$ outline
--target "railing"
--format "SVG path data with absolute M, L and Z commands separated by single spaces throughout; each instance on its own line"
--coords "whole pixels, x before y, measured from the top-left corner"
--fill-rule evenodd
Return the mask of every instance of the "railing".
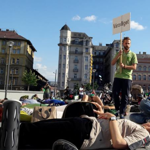
M 76 63 L 79 63 L 79 60 L 75 60 L 72 62 Z

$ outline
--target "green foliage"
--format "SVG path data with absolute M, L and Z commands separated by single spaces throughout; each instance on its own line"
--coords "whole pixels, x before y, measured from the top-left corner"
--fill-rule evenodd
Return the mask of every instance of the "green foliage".
M 95 90 L 99 87 L 96 81 L 94 84 L 94 88 Z
M 90 91 L 92 89 L 92 85 L 91 87 L 90 83 L 88 83 L 85 85 L 85 89 L 88 91 Z
M 37 79 L 37 77 L 34 72 L 31 71 L 31 69 L 28 73 L 27 70 L 25 70 L 23 74 L 22 80 L 28 87 L 28 91 L 29 89 L 29 87 L 32 86 L 37 86 L 37 81 L 40 79 Z

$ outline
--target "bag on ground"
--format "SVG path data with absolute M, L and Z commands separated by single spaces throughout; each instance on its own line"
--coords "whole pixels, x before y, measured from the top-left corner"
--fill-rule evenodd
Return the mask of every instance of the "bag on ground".
M 42 106 L 38 106 L 34 107 L 34 112 L 33 110 L 32 118 L 31 122 L 35 122 L 44 120 L 53 119 L 57 117 L 57 111 L 55 106 L 48 107 Z

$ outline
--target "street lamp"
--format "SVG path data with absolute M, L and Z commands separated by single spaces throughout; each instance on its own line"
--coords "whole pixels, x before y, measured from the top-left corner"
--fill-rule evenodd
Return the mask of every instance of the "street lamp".
M 92 70 L 93 74 L 93 90 L 94 88 L 94 80 L 96 69 L 94 69 Z
M 55 99 L 56 97 L 56 78 L 57 70 L 54 72 L 53 72 L 55 75 L 55 85 L 54 94 Z
M 9 58 L 8 65 L 7 76 L 6 85 L 5 94 L 5 98 L 7 98 L 7 92 L 9 79 L 10 65 L 11 54 L 12 48 L 14 44 L 14 42 L 13 41 L 9 41 L 10 42 L 7 42 L 8 47 L 9 45 Z

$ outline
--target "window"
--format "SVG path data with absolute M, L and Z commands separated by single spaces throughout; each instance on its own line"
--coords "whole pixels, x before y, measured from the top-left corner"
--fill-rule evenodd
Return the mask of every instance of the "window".
M 11 74 L 14 74 L 14 68 L 11 69 Z
M 139 66 L 138 69 L 138 71 L 141 71 L 141 66 Z
M 1 64 L 4 64 L 4 58 L 1 58 Z
M 100 55 L 103 55 L 104 52 L 102 51 L 100 51 Z
M 138 80 L 141 80 L 141 75 L 138 75 Z
M 88 70 L 88 65 L 85 65 L 85 70 Z
M 150 76 L 149 74 L 148 79 L 150 82 Z
M 19 64 L 19 59 L 16 59 L 16 64 Z
M 17 85 L 18 79 L 19 78 L 14 78 L 14 85 Z
M 85 52 L 88 53 L 89 51 L 89 49 L 87 48 L 85 48 Z
M 78 69 L 77 64 L 76 66 L 75 64 L 74 69 Z
M 103 60 L 104 59 L 100 58 L 100 62 L 103 62 Z
M 64 38 L 64 42 L 66 42 L 66 38 Z
M 61 61 L 62 56 L 60 54 L 59 57 Z
M 119 43 L 116 43 L 116 48 L 119 48 Z
M 2 41 L 2 44 L 3 46 L 6 45 L 6 41 Z
M 76 48 L 75 51 L 75 53 L 78 53 L 78 48 Z
M 146 87 L 147 86 L 143 85 L 143 90 L 146 91 Z
M 89 44 L 89 41 L 87 39 L 86 41 L 86 46 L 90 45 Z
M 18 74 L 18 69 L 15 69 L 15 74 Z
M 12 53 L 15 54 L 16 54 L 16 50 L 14 48 Z
M 146 71 L 147 69 L 147 67 L 145 65 L 143 68 L 143 71 Z
M 12 58 L 12 64 L 15 64 L 15 58 Z
M 77 74 L 75 72 L 74 77 L 76 80 L 77 78 Z
M 148 89 L 150 92 L 150 86 L 149 84 Z
M 88 61 L 88 56 L 85 56 L 85 61 L 89 62 Z
M 133 80 L 136 80 L 136 75 L 133 75 Z
M 100 68 L 99 67 L 96 63 L 96 69 Z
M 4 73 L 4 69 L 2 68 L 0 68 L 0 74 L 3 74 Z
M 62 73 L 62 77 L 64 78 L 65 77 L 65 73 Z
M 63 69 L 65 69 L 65 64 L 63 64 Z
M 99 58 L 95 59 L 98 61 L 96 62 L 99 62 Z
M 148 68 L 148 71 L 150 71 L 150 65 Z
M 75 40 L 75 44 L 78 44 L 79 43 L 79 39 L 77 37 Z
M 66 59 L 66 55 L 63 55 L 63 58 Z
M 17 49 L 16 52 L 18 54 L 20 54 L 20 49 Z
M 75 60 L 78 60 L 78 56 L 75 56 Z
M 61 64 L 59 64 L 59 68 L 61 68 Z
M 21 44 L 21 42 L 18 42 L 18 46 L 22 45 Z
M 146 80 L 146 75 L 143 75 L 143 80 Z
M 86 75 L 85 73 L 84 78 L 87 79 L 87 74 Z
M 96 53 L 97 57 L 99 54 L 98 50 Z
M 5 49 L 2 49 L 2 53 L 5 53 Z

